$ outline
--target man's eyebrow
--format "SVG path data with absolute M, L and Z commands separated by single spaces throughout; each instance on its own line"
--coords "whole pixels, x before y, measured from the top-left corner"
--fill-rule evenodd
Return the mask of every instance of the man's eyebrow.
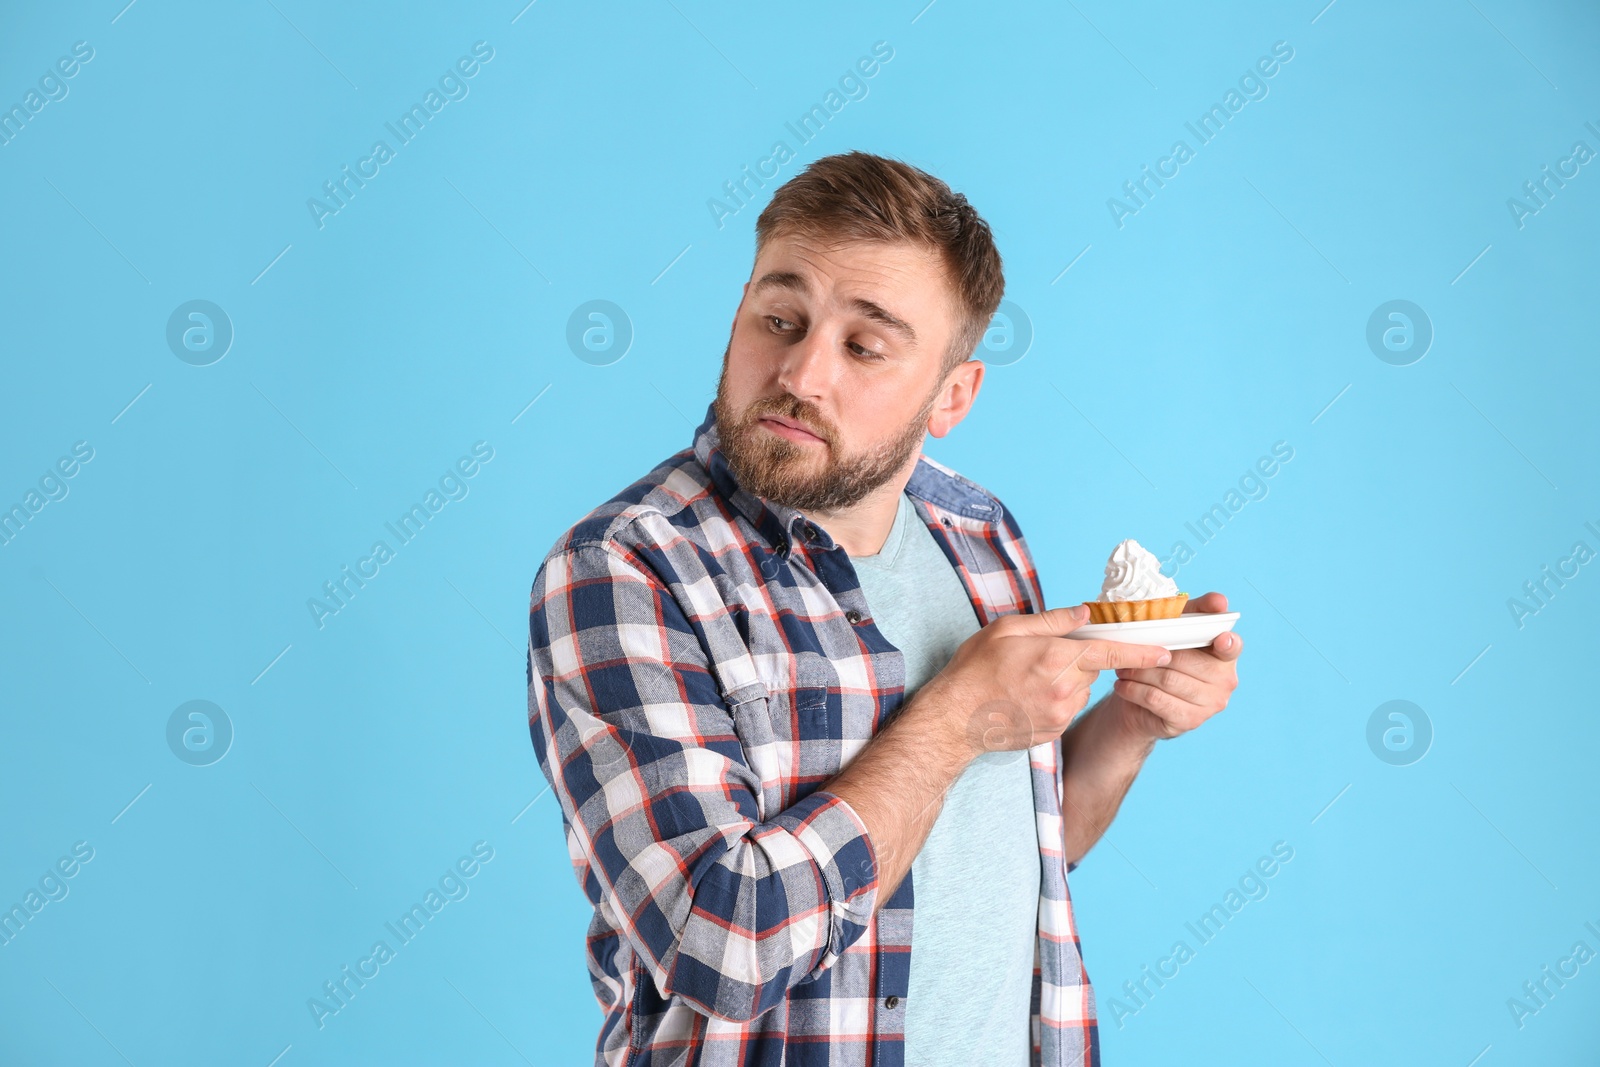
M 803 276 L 795 272 L 777 271 L 764 274 L 755 284 L 755 288 L 758 292 L 774 288 L 794 290 L 804 295 L 809 295 L 809 285 Z
M 897 333 L 912 347 L 917 346 L 917 336 L 912 326 L 875 302 L 862 298 L 854 298 L 849 303 L 852 308 L 872 320 Z M 795 291 L 803 295 L 810 295 L 810 287 L 805 277 L 795 272 L 775 271 L 763 275 L 755 284 L 754 288 L 758 293 L 770 289 L 785 289 Z
M 862 298 L 856 298 L 850 301 L 851 306 L 870 319 L 901 335 L 908 345 L 914 348 L 917 344 L 917 338 L 914 330 L 910 324 L 892 314 L 878 304 Z

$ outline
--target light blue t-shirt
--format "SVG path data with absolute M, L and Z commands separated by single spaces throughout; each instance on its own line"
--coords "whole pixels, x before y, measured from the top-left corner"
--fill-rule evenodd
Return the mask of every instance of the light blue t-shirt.
M 948 793 L 934 827 L 912 865 L 913 931 L 905 1025 L 906 1067 L 1028 1066 L 1031 1055 L 1031 997 L 1041 876 L 1030 769 L 1026 751 L 984 753 L 970 764 Z M 904 655 L 906 699 L 944 667 L 960 644 L 980 627 L 961 579 L 903 492 L 892 529 L 879 554 L 851 557 L 874 623 Z

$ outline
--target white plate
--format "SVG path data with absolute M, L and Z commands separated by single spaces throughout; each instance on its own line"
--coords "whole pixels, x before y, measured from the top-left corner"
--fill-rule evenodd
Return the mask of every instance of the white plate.
M 1065 636 L 1071 639 L 1101 639 L 1133 644 L 1162 646 L 1170 650 L 1208 647 L 1216 637 L 1231 630 L 1240 616 L 1240 612 L 1210 613 L 1195 612 L 1167 619 L 1083 625 Z

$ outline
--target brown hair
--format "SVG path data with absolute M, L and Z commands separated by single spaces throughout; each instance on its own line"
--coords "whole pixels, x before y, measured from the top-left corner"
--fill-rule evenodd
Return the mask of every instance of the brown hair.
M 904 162 L 856 150 L 817 159 L 776 190 L 756 222 L 756 257 L 774 236 L 790 235 L 890 242 L 908 241 L 932 250 L 940 256 L 953 284 L 958 326 L 940 369 L 940 378 L 971 356 L 998 307 L 1005 289 L 1002 262 L 988 225 L 961 193 L 953 192 L 944 181 Z

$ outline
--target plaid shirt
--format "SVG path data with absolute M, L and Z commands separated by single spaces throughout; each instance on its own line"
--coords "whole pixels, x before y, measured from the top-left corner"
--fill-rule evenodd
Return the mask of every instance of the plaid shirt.
M 820 786 L 842 769 L 904 702 L 904 657 L 877 629 L 846 551 L 800 512 L 754 496 L 736 483 L 721 451 L 710 406 L 692 444 L 580 520 L 558 540 L 539 568 L 531 591 L 528 712 L 533 748 L 561 809 L 571 863 L 595 911 L 587 936 L 588 970 L 604 1016 L 595 1062 L 613 1067 L 787 1065 L 900 1067 L 913 930 L 913 877 L 882 902 L 872 842 L 852 806 Z M 1066 881 L 1058 743 L 1029 749 L 1042 872 L 1030 1031 L 1038 1067 L 1099 1067 L 1094 995 L 1083 967 Z M 1043 611 L 1043 597 L 1020 528 L 995 496 L 924 454 L 905 489 L 967 590 L 980 624 L 1007 614 Z

